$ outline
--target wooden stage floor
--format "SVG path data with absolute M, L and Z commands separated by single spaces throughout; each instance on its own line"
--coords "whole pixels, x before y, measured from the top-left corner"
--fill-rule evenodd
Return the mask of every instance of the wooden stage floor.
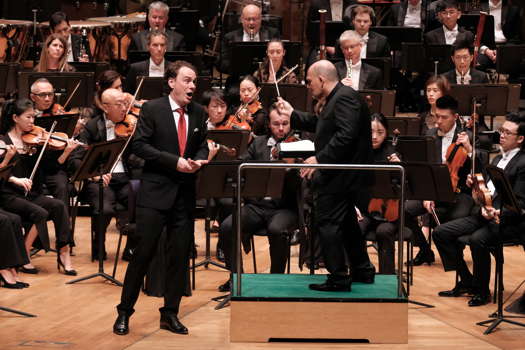
M 121 289 L 98 278 L 72 285 L 64 285 L 70 278 L 56 271 L 55 255 L 51 253 L 38 253 L 32 262 L 42 271 L 37 275 L 21 275 L 23 280 L 31 284 L 30 288 L 22 290 L 12 290 L 0 288 L 0 306 L 37 314 L 38 318 L 27 318 L 0 311 L 0 350 L 27 349 L 127 349 L 131 350 L 178 349 L 399 349 L 457 349 L 466 350 L 489 349 L 525 349 L 525 328 L 504 324 L 492 335 L 482 335 L 484 328 L 476 325 L 495 309 L 495 305 L 491 304 L 476 308 L 469 308 L 466 303 L 468 298 L 438 298 L 437 291 L 452 288 L 454 281 L 454 273 L 444 273 L 439 261 L 431 266 L 416 267 L 414 285 L 411 291 L 411 299 L 435 305 L 432 309 L 409 305 L 409 345 L 274 343 L 229 343 L 229 308 L 214 311 L 215 302 L 209 299 L 220 294 L 215 288 L 229 277 L 227 273 L 215 267 L 206 270 L 202 268 L 197 271 L 197 288 L 192 296 L 183 300 L 180 317 L 191 333 L 187 336 L 176 335 L 159 329 L 159 315 L 157 310 L 162 304 L 162 299 L 141 295 L 130 323 L 131 333 L 126 336 L 117 336 L 112 333 L 112 325 L 116 315 L 115 306 L 119 301 Z M 97 271 L 98 265 L 89 261 L 89 218 L 81 217 L 78 221 L 74 264 L 81 277 Z M 525 277 L 523 266 L 525 255 L 521 247 L 505 247 L 505 293 L 506 297 Z M 269 266 L 267 242 L 263 236 L 256 239 L 257 262 L 259 271 L 267 271 Z M 112 222 L 108 233 L 107 246 L 110 257 L 106 263 L 106 272 L 111 273 L 118 235 Z M 196 237 L 200 256 L 203 256 L 204 244 L 203 221 L 198 220 Z M 123 280 L 125 264 L 120 263 L 116 278 Z M 251 272 L 251 257 L 244 262 L 246 271 Z M 293 272 L 298 272 L 297 258 L 292 258 Z M 371 248 L 370 257 L 376 262 L 377 254 Z M 216 237 L 212 236 L 212 249 L 214 253 Z M 471 256 L 466 249 L 466 257 Z

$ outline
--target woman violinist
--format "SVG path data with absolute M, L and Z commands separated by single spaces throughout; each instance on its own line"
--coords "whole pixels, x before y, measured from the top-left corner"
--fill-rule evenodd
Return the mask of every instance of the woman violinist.
M 255 135 L 264 135 L 268 133 L 267 120 L 267 114 L 259 100 L 260 83 L 259 80 L 251 75 L 247 75 L 241 78 L 239 88 L 239 93 L 240 105 L 235 107 L 232 111 L 234 111 L 229 118 L 233 117 L 241 123 L 247 122 L 250 126 Z
M 31 227 L 27 232 L 25 238 L 25 247 L 28 255 L 41 227 L 45 227 L 47 219 L 52 220 L 55 226 L 57 257 L 57 269 L 62 268 L 67 275 L 77 275 L 73 268 L 69 252 L 69 245 L 73 243 L 66 204 L 61 200 L 45 196 L 42 192 L 42 180 L 40 168 L 35 169 L 36 157 L 27 152 L 21 151 L 15 157 L 16 163 L 8 182 L 2 185 L 0 192 L 0 206 L 20 216 L 24 222 L 30 223 Z M 10 101 L 4 105 L 0 122 L 0 136 L 7 145 L 15 145 L 18 149 L 23 149 L 27 146 L 23 140 L 24 134 L 31 132 L 34 128 L 35 110 L 32 102 L 27 99 L 20 99 L 16 101 Z M 35 274 L 39 271 L 30 262 L 21 268 L 22 272 Z M 33 171 L 34 177 L 30 179 Z
M 34 71 L 39 72 L 71 72 L 75 71 L 75 68 L 67 63 L 67 42 L 61 34 L 53 33 L 48 36 L 43 47 L 40 58 L 39 63 L 35 66 Z
M 368 205 L 368 213 L 362 215 L 358 215 L 360 228 L 364 234 L 375 229 L 378 247 L 379 269 L 379 274 L 395 274 L 395 243 L 397 238 L 398 226 L 398 216 L 395 216 L 398 206 L 398 201 L 394 200 L 390 200 L 372 199 Z M 371 116 L 372 147 L 373 149 L 374 162 L 378 163 L 389 162 L 398 162 L 400 161 L 391 142 L 387 140 L 388 124 L 387 120 L 382 114 L 376 113 Z M 376 208 L 372 207 L 374 201 L 381 201 L 381 212 L 375 212 Z M 392 210 L 394 215 L 391 217 L 385 213 Z
M 282 40 L 277 39 L 273 39 L 267 43 L 267 56 L 264 60 L 260 69 L 254 72 L 253 76 L 257 78 L 264 83 L 273 83 L 276 76 L 277 80 L 286 75 L 287 76 L 280 82 L 287 84 L 295 84 L 299 83 L 296 74 L 293 72 L 287 75 L 290 69 L 286 66 L 284 58 L 286 54 Z

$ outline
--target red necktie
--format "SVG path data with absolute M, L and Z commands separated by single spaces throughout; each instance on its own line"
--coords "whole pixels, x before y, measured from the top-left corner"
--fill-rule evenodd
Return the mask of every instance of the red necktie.
M 179 108 L 175 111 L 180 114 L 178 125 L 177 132 L 178 130 L 178 140 L 179 144 L 180 156 L 184 156 L 187 135 L 186 134 L 186 123 L 184 115 L 185 111 L 184 108 Z

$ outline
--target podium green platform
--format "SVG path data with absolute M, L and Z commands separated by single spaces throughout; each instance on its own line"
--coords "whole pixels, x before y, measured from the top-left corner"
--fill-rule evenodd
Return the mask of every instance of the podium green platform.
M 230 342 L 306 341 L 364 342 L 392 344 L 408 342 L 408 300 L 406 296 L 398 297 L 398 283 L 396 275 L 376 275 L 375 284 L 352 283 L 352 292 L 321 292 L 310 290 L 307 286 L 312 283 L 323 283 L 327 275 L 291 274 L 243 274 L 241 280 L 241 296 L 237 296 L 236 285 L 237 276 L 235 273 L 231 301 Z

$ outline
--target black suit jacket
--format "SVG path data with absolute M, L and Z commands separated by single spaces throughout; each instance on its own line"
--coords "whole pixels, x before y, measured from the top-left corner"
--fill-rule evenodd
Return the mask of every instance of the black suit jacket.
M 444 33 L 443 26 L 440 27 L 428 32 L 424 35 L 425 43 L 428 45 L 446 45 L 445 35 Z M 455 41 L 467 40 L 472 46 L 474 42 L 474 35 L 470 32 L 459 26 L 458 30 L 458 34 Z
M 358 90 L 364 90 L 368 89 L 377 90 L 384 88 L 384 81 L 382 75 L 381 70 L 375 67 L 365 63 L 362 63 L 359 79 L 359 83 Z M 340 61 L 335 64 L 340 80 L 346 78 L 347 72 L 347 67 L 345 61 Z
M 487 74 L 481 71 L 471 68 L 470 72 L 471 78 L 470 84 L 488 84 L 489 82 Z M 457 78 L 456 71 L 457 70 L 453 69 L 443 74 L 449 81 L 452 84 L 457 84 Z
M 386 20 L 386 25 L 395 26 L 404 26 L 404 23 L 408 7 L 408 0 L 401 0 L 400 4 L 395 4 L 390 7 L 390 12 Z M 426 24 L 427 16 L 427 7 L 429 1 L 425 0 L 421 0 L 421 11 L 420 15 L 421 19 L 421 27 L 424 32 Z
M 305 112 L 294 111 L 292 115 L 292 128 L 308 131 L 315 132 L 315 140 L 316 158 L 319 163 L 356 164 L 369 164 L 373 161 L 371 141 L 371 129 L 370 114 L 367 104 L 356 90 L 338 83 L 326 99 L 326 104 L 319 116 Z M 365 172 L 345 171 L 318 171 L 314 172 L 313 184 L 318 192 L 331 194 L 354 191 L 362 188 L 369 183 L 367 179 L 371 177 Z
M 162 210 L 168 210 L 173 207 L 178 190 L 182 190 L 189 194 L 188 200 L 195 200 L 195 174 L 180 173 L 177 169 L 177 162 L 181 156 L 187 159 L 200 160 L 207 159 L 208 155 L 207 136 L 207 128 L 206 123 L 207 115 L 203 107 L 192 101 L 187 107 L 186 112 L 189 116 L 189 121 L 186 146 L 184 155 L 180 155 L 177 130 L 169 101 L 169 96 L 165 96 L 145 103 L 142 107 L 136 131 L 131 145 L 133 153 L 145 160 L 142 175 L 142 179 L 137 201 L 137 205 Z
M 186 46 L 183 35 L 177 32 L 170 30 L 165 30 L 168 37 L 166 51 L 184 51 L 186 48 Z M 147 38 L 148 30 L 143 30 L 132 35 L 132 41 L 130 45 L 129 50 L 148 51 L 148 47 Z
M 508 42 L 516 42 L 520 40 L 521 9 L 517 6 L 513 5 L 509 5 L 503 2 L 501 14 L 502 30 L 504 35 Z M 488 2 L 482 2 L 481 5 L 482 10 L 490 14 Z
M 388 38 L 380 34 L 376 33 L 372 31 L 369 31 L 369 37 L 366 50 L 366 58 L 383 57 L 391 57 L 391 49 L 388 43 Z M 344 55 L 343 54 L 339 44 L 339 39 L 337 41 L 334 60 L 343 60 Z
M 221 46 L 222 62 L 217 61 L 217 63 L 220 63 L 219 70 L 224 73 L 230 72 L 231 58 L 230 43 L 243 41 L 243 28 L 239 28 L 224 35 Z M 272 27 L 261 27 L 259 34 L 261 42 L 268 41 L 275 38 L 279 38 L 280 35 L 277 29 Z
M 149 76 L 149 67 L 150 59 L 138 62 L 131 64 L 128 73 L 126 77 L 125 86 L 125 91 L 134 94 L 136 89 L 137 81 L 137 77 L 142 76 Z M 166 71 L 170 62 L 165 59 L 164 67 Z

